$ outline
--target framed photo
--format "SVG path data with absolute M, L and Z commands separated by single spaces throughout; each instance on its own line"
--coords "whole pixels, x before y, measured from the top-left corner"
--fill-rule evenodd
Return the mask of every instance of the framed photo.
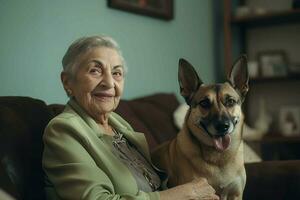
M 279 124 L 282 135 L 287 136 L 293 136 L 300 135 L 300 107 L 296 106 L 285 106 L 279 109 Z
M 173 0 L 107 0 L 108 4 L 109 7 L 122 10 L 131 12 L 143 15 L 145 15 L 149 16 L 166 20 L 171 20 L 173 17 Z
M 290 63 L 289 66 L 289 74 L 292 75 L 299 75 L 300 73 L 300 63 Z
M 265 77 L 283 77 L 287 75 L 288 69 L 288 61 L 286 53 L 282 50 L 273 50 L 271 51 L 267 51 L 259 52 L 257 57 L 260 71 L 260 76 Z

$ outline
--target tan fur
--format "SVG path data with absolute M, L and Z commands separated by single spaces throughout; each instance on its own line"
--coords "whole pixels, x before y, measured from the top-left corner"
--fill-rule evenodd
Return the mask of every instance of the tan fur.
M 186 116 L 184 125 L 177 137 L 163 144 L 155 150 L 152 156 L 154 164 L 163 169 L 168 173 L 169 177 L 168 185 L 171 187 L 189 182 L 198 177 L 203 177 L 207 178 L 209 184 L 213 186 L 222 200 L 230 199 L 242 199 L 243 191 L 245 186 L 246 178 L 244 165 L 242 136 L 243 116 L 240 103 L 231 108 L 227 108 L 220 103 L 224 100 L 225 96 L 229 94 L 238 99 L 240 98 L 238 93 L 232 87 L 229 83 L 223 83 L 220 88 L 219 95 L 217 95 L 213 85 L 201 85 L 193 98 L 197 101 L 205 97 L 212 99 L 213 105 L 208 111 L 197 107 L 191 107 Z M 241 119 L 236 125 L 234 130 L 231 134 L 231 143 L 228 149 L 223 152 L 217 151 L 212 144 L 212 139 L 203 130 L 196 126 L 194 122 L 201 117 L 206 117 L 209 113 L 219 113 L 226 112 L 233 116 L 237 116 Z

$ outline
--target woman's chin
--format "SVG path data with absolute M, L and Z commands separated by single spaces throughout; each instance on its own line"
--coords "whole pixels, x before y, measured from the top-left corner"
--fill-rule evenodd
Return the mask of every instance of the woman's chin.
M 101 101 L 95 102 L 98 104 L 95 107 L 95 108 L 98 112 L 99 113 L 106 114 L 115 110 L 116 107 L 114 102 L 113 100 L 111 101 Z

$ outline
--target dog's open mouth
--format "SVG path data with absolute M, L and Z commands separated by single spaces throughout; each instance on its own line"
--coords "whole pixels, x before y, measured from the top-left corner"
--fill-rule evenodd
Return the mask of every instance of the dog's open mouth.
M 226 134 L 226 135 L 219 137 L 214 137 L 212 138 L 214 146 L 218 151 L 226 151 L 224 150 L 228 149 L 229 146 L 231 142 L 231 138 L 229 134 Z
M 221 152 L 226 150 L 229 148 L 231 141 L 231 134 L 233 131 L 236 123 L 234 123 L 230 124 L 230 125 L 226 131 L 218 132 L 217 131 L 214 126 L 211 125 L 207 126 L 202 122 L 200 120 L 199 127 L 200 127 L 210 136 L 213 142 L 213 145 L 217 151 L 221 151 Z

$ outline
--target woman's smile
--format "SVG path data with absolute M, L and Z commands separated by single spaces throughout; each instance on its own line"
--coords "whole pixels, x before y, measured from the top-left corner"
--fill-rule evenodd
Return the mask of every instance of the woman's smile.
M 111 101 L 112 101 L 115 96 L 115 94 L 111 92 L 93 92 L 92 95 L 96 100 L 104 102 Z

